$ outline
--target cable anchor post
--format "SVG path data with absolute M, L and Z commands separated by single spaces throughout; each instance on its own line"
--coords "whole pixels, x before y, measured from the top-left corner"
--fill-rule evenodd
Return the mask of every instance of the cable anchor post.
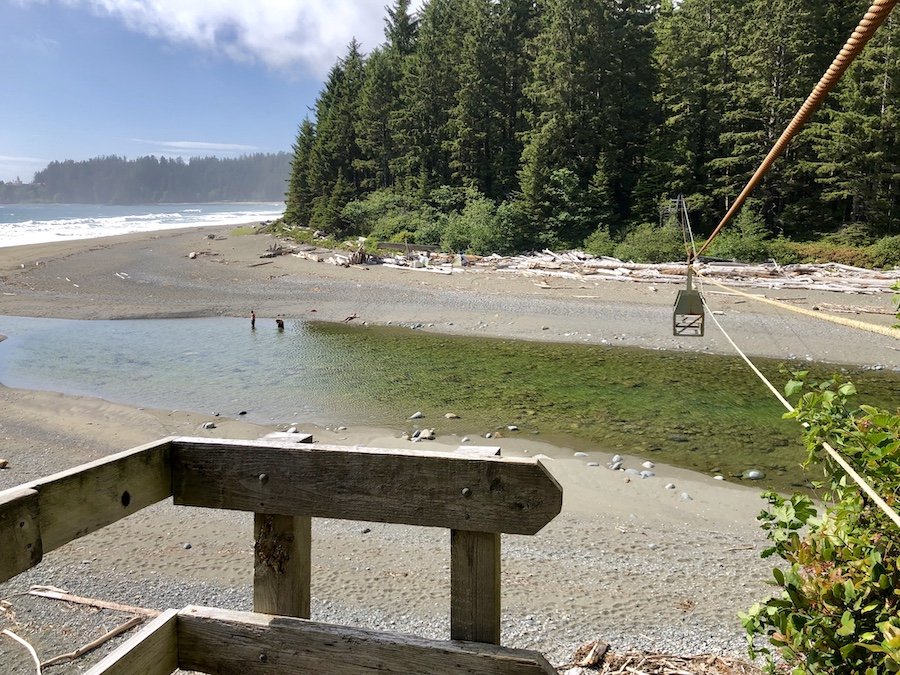
M 703 299 L 700 293 L 693 288 L 693 269 L 690 263 L 687 267 L 686 288 L 679 291 L 675 302 L 673 314 L 673 335 L 677 337 L 702 337 L 704 333 L 704 323 L 705 316 Z

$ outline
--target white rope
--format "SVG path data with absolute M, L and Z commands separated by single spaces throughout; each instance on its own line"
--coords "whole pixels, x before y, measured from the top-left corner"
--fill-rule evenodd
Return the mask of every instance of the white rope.
M 900 527 L 900 515 L 890 507 L 862 476 L 827 442 L 823 440 L 822 445 L 828 453 L 842 468 L 897 526 Z M 707 315 L 711 318 L 726 339 L 757 376 L 769 389 L 789 412 L 795 412 L 794 408 L 769 380 L 752 362 L 727 333 L 710 309 L 704 297 L 703 304 L 707 311 Z M 803 426 L 808 429 L 809 425 L 804 422 Z
M 14 640 L 24 647 L 29 653 L 35 664 L 37 675 L 42 675 L 42 667 L 41 662 L 34 648 L 31 644 L 8 629 L 3 629 L 0 633 Z

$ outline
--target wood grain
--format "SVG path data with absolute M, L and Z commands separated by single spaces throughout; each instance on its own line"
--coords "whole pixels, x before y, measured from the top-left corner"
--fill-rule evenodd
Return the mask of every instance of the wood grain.
M 88 671 L 86 675 L 169 675 L 177 669 L 177 656 L 178 652 L 177 637 L 177 629 L 178 611 L 171 609 L 164 612 L 108 655 Z
M 439 641 L 348 627 L 336 626 L 285 617 L 188 606 L 178 614 L 178 640 L 179 668 L 223 675 L 288 675 L 312 673 L 339 673 L 343 675 L 381 673 L 393 674 L 427 673 L 431 675 L 488 674 L 503 675 L 548 675 L 556 672 L 540 653 L 484 644 L 455 641 Z
M 500 644 L 501 596 L 500 561 L 500 535 L 496 533 L 451 530 L 451 639 Z
M 37 491 L 39 495 L 39 521 L 44 553 L 114 522 L 171 495 L 171 475 L 169 467 L 170 439 L 163 439 L 28 483 L 23 486 Z
M 236 441 L 177 437 L 172 442 L 172 484 L 176 504 L 242 510 L 264 513 L 397 523 L 475 531 L 535 534 L 561 511 L 562 488 L 538 460 L 494 457 L 464 457 L 450 453 L 418 452 L 312 444 L 301 447 L 286 447 L 258 441 Z
M 4 581 L 38 564 L 42 560 L 43 548 L 38 518 L 39 503 L 37 490 L 24 488 L 14 488 L 0 493 L 0 581 Z
M 254 584 L 253 607 L 256 612 L 310 619 L 311 543 L 311 518 L 307 516 L 289 516 L 265 514 L 254 514 Z

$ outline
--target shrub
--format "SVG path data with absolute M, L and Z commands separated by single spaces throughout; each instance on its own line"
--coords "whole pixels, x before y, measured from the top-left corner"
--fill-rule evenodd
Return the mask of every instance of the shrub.
M 637 262 L 645 262 L 656 263 L 686 260 L 686 252 L 682 232 L 677 227 L 670 225 L 659 227 L 652 224 L 642 224 L 628 232 L 623 241 L 618 244 L 615 249 L 615 256 L 623 260 L 631 260 Z
M 730 228 L 725 228 L 713 241 L 709 249 L 710 255 L 737 260 L 743 262 L 758 262 L 768 260 L 771 256 L 767 240 L 768 236 L 768 231 L 761 216 L 749 208 L 745 208 L 738 215 Z
M 495 225 L 496 207 L 490 199 L 478 197 L 467 202 L 461 213 L 453 213 L 448 216 L 441 243 L 443 248 L 448 251 L 468 251 L 484 255 L 496 252 L 505 248 L 504 243 Z
M 802 257 L 795 243 L 781 236 L 769 241 L 767 247 L 770 258 L 781 265 L 794 264 L 802 261 Z
M 589 253 L 600 256 L 613 256 L 617 245 L 611 236 L 607 228 L 600 226 L 584 242 L 584 250 Z
M 804 436 L 808 451 L 807 468 L 814 460 L 824 467 L 825 511 L 820 517 L 810 497 L 798 494 L 788 498 L 771 492 L 764 495 L 770 506 L 759 518 L 771 544 L 762 556 L 778 555 L 789 567 L 773 570 L 775 584 L 782 589 L 780 596 L 755 605 L 741 618 L 750 639 L 750 656 L 767 655 L 769 673 L 775 670 L 774 656 L 768 647 L 754 647 L 753 638 L 764 635 L 796 673 L 871 674 L 900 672 L 900 529 L 851 481 L 840 466 L 820 448 L 823 439 L 829 441 L 868 480 L 876 492 L 895 504 L 900 485 L 900 416 L 864 405 L 853 411 L 848 401 L 855 392 L 852 384 L 837 381 L 810 385 L 805 382 L 806 373 L 797 373 L 785 388 L 788 396 L 804 391 L 795 412 L 785 415 L 809 424 Z
M 900 265 L 900 235 L 894 235 L 896 236 L 886 237 L 868 247 L 867 252 L 869 253 L 872 266 L 886 268 L 892 268 Z

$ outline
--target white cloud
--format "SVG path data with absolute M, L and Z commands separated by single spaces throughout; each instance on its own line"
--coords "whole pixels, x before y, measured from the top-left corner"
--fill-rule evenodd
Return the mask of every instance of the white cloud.
M 221 0 L 59 0 L 68 6 L 88 8 L 96 14 L 117 18 L 132 30 L 175 43 L 187 44 L 224 54 L 235 60 L 261 62 L 275 69 L 287 70 L 299 67 L 316 76 L 322 76 L 345 51 L 348 44 L 355 35 L 366 52 L 383 41 L 384 0 Z
M 258 146 L 228 143 L 219 143 L 199 141 L 160 141 L 135 138 L 131 141 L 155 146 L 168 153 L 190 155 L 199 152 L 214 154 L 220 154 L 254 152 L 259 150 Z

